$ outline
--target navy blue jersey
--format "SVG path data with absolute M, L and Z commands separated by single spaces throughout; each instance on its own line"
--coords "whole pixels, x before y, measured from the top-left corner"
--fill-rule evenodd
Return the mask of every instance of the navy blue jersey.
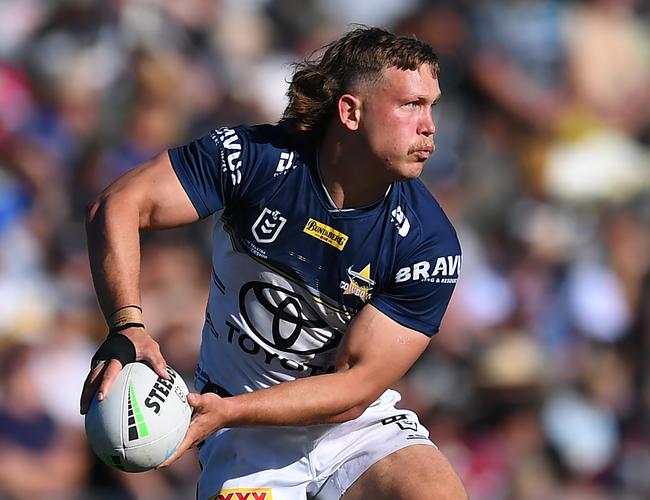
M 399 323 L 430 337 L 438 331 L 461 267 L 460 247 L 455 231 L 436 200 L 419 180 L 392 183 L 382 200 L 369 207 L 341 211 L 334 206 L 320 177 L 316 147 L 294 145 L 278 126 L 265 125 L 249 127 L 221 128 L 204 137 L 168 152 L 176 174 L 201 218 L 218 212 L 215 228 L 211 286 L 202 341 L 198 385 L 208 379 L 236 394 L 304 376 L 333 371 L 336 349 L 353 316 L 368 303 Z

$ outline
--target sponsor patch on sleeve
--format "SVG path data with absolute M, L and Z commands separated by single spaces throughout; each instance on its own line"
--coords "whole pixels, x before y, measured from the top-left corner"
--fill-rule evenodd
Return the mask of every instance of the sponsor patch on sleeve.
M 242 151 L 242 144 L 240 139 L 234 129 L 223 127 L 212 132 L 211 136 L 216 145 L 221 144 L 222 148 L 221 157 L 221 164 L 223 172 L 230 175 L 233 186 L 236 186 L 241 183 L 242 175 L 241 171 L 242 163 L 241 159 Z
M 434 283 L 456 283 L 461 266 L 461 255 L 439 256 L 435 262 L 424 261 L 418 262 L 410 266 L 400 268 L 395 275 L 395 283 L 400 283 L 408 281 L 424 281 Z

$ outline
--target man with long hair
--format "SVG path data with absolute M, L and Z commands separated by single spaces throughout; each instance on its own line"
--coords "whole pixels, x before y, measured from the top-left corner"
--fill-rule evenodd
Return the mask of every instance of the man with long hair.
M 201 469 L 198 498 L 334 499 L 467 498 L 461 482 L 412 411 L 394 408 L 401 396 L 390 388 L 413 365 L 438 330 L 460 270 L 460 248 L 456 234 L 437 202 L 417 178 L 434 149 L 431 108 L 440 96 L 437 58 L 429 46 L 411 37 L 398 37 L 382 29 L 357 27 L 325 48 L 321 57 L 298 64 L 288 90 L 289 104 L 278 125 L 222 127 L 186 145 L 172 149 L 132 170 L 105 190 L 90 207 L 87 225 L 91 266 L 97 295 L 111 332 L 96 355 L 81 398 L 82 413 L 95 393 L 102 400 L 124 363 L 141 359 L 166 379 L 165 360 L 143 324 L 139 288 L 139 230 L 179 226 L 216 214 L 210 292 L 196 378 L 197 393 L 187 398 L 195 413 L 184 441 L 163 466 L 169 465 L 188 449 L 198 444 Z

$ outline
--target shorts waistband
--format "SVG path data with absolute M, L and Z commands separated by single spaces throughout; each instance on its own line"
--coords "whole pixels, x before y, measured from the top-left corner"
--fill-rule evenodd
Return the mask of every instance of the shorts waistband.
M 232 397 L 231 393 L 222 387 L 208 380 L 199 393 L 204 394 L 210 392 L 214 393 L 221 397 Z

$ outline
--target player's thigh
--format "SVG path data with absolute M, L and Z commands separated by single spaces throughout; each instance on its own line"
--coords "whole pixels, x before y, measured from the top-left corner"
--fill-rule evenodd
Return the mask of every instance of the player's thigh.
M 442 453 L 436 447 L 425 445 L 413 445 L 401 449 L 387 456 L 376 463 L 363 473 L 350 487 L 341 499 L 346 500 L 367 500 L 427 498 L 433 500 L 467 500 L 467 495 L 460 479 Z

